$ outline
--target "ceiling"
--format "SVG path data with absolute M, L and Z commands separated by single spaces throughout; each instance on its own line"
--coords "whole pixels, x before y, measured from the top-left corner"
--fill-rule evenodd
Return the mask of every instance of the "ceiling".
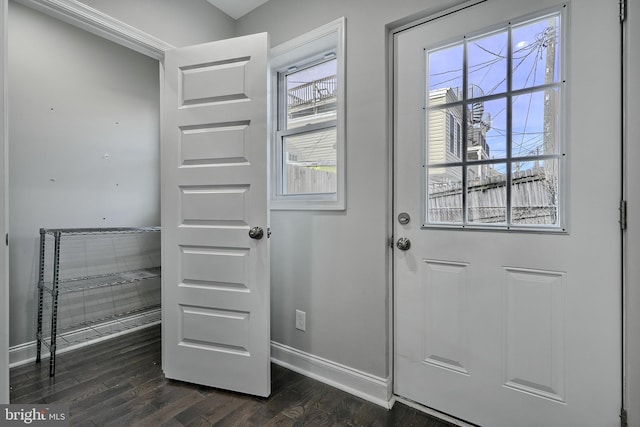
M 207 1 L 233 18 L 238 19 L 251 11 L 261 5 L 267 2 L 269 0 L 207 0 Z

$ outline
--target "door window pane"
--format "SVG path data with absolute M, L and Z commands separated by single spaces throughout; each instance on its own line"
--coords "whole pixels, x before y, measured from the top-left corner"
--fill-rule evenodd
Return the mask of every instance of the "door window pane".
M 506 157 L 507 137 L 506 132 L 506 119 L 507 113 L 506 102 L 506 98 L 500 98 L 495 100 L 474 102 L 470 106 L 468 115 L 467 138 L 467 158 L 471 161 L 476 160 L 501 159 Z
M 507 180 L 505 164 L 486 164 L 472 166 L 468 168 L 467 179 L 467 220 L 469 223 L 496 224 L 502 224 L 506 223 L 507 200 L 506 185 Z
M 462 125 L 462 106 L 458 106 L 449 108 L 435 109 L 428 112 L 428 138 L 429 142 L 428 161 L 430 165 L 459 161 L 461 156 L 461 148 L 458 148 L 458 143 L 459 131 L 456 136 L 456 129 Z
M 444 102 L 451 102 L 463 99 L 461 91 L 463 82 L 463 44 L 458 44 L 428 52 L 428 59 L 427 57 L 429 72 L 428 78 L 429 106 L 434 106 Z M 431 94 L 439 94 L 435 98 L 431 98 Z M 446 97 L 440 96 L 446 93 Z
M 513 164 L 511 189 L 512 197 L 512 223 L 524 225 L 559 225 L 558 198 L 558 159 L 547 160 L 533 161 L 522 163 Z
M 497 33 L 469 40 L 467 44 L 468 54 L 468 98 L 470 99 L 492 94 L 505 92 L 507 88 L 507 67 L 508 35 L 507 31 L 502 31 Z
M 429 222 L 434 223 L 450 223 L 461 224 L 463 219 L 462 214 L 463 210 L 462 197 L 462 167 L 444 167 L 442 168 L 429 168 L 428 181 L 427 207 Z
M 512 50 L 513 54 L 512 65 L 513 81 L 512 86 L 513 90 L 532 87 L 550 83 L 557 83 L 559 79 L 560 52 L 559 39 L 559 31 L 560 19 L 559 14 L 513 27 L 512 33 L 513 46 Z
M 558 153 L 557 129 L 558 119 L 558 107 L 559 93 L 555 87 L 541 91 L 525 93 L 513 97 L 512 106 L 512 156 L 517 157 Z

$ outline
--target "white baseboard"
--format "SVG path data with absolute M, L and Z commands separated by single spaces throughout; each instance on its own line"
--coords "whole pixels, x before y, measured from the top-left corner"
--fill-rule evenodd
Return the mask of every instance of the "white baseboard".
M 160 311 L 159 309 L 108 322 L 90 327 L 72 331 L 61 335 L 58 339 L 58 348 L 55 355 L 57 355 L 133 332 L 149 327 L 160 324 Z M 9 352 L 9 358 L 10 368 L 12 368 L 35 362 L 37 351 L 37 341 L 33 341 L 10 347 Z M 42 346 L 41 358 L 49 358 L 49 352 L 46 346 Z M 110 332 L 117 325 L 121 325 L 116 332 Z
M 349 367 L 299 350 L 276 342 L 271 341 L 271 358 L 272 362 L 279 365 L 344 391 L 351 394 L 388 409 L 393 406 L 393 400 L 391 378 L 381 378 Z

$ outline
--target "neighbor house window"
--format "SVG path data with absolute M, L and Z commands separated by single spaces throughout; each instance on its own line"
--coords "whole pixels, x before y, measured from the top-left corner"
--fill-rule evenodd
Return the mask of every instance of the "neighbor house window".
M 461 126 L 458 122 L 456 125 L 456 156 L 458 156 L 459 157 L 461 153 Z
M 273 144 L 273 188 L 272 207 L 276 209 L 344 209 L 344 59 L 343 55 L 344 37 L 344 19 L 340 19 L 272 50 L 272 67 L 274 87 L 277 93 L 275 109 Z
M 455 125 L 454 118 L 452 114 L 449 114 L 449 120 L 448 118 L 449 124 L 449 151 L 452 153 L 456 152 L 455 151 L 455 136 L 454 131 Z
M 535 228 L 563 231 L 563 199 L 561 195 L 564 158 L 564 143 L 561 132 L 564 80 L 562 76 L 563 53 L 561 31 L 562 11 L 535 18 L 512 23 L 482 34 L 466 35 L 458 42 L 426 50 L 427 74 L 426 107 L 426 206 L 425 225 L 462 226 L 462 227 Z M 454 138 L 453 117 L 460 117 L 460 130 L 456 129 L 455 143 L 462 134 L 458 157 L 442 156 L 445 140 L 449 152 L 453 151 Z M 448 126 L 438 121 L 448 119 Z M 446 128 L 448 135 L 441 134 Z

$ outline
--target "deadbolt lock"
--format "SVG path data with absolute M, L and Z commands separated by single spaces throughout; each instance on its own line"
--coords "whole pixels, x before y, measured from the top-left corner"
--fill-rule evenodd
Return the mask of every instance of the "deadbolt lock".
M 398 221 L 401 225 L 405 225 L 409 223 L 410 221 L 410 216 L 408 213 L 404 212 L 403 212 L 398 215 Z

